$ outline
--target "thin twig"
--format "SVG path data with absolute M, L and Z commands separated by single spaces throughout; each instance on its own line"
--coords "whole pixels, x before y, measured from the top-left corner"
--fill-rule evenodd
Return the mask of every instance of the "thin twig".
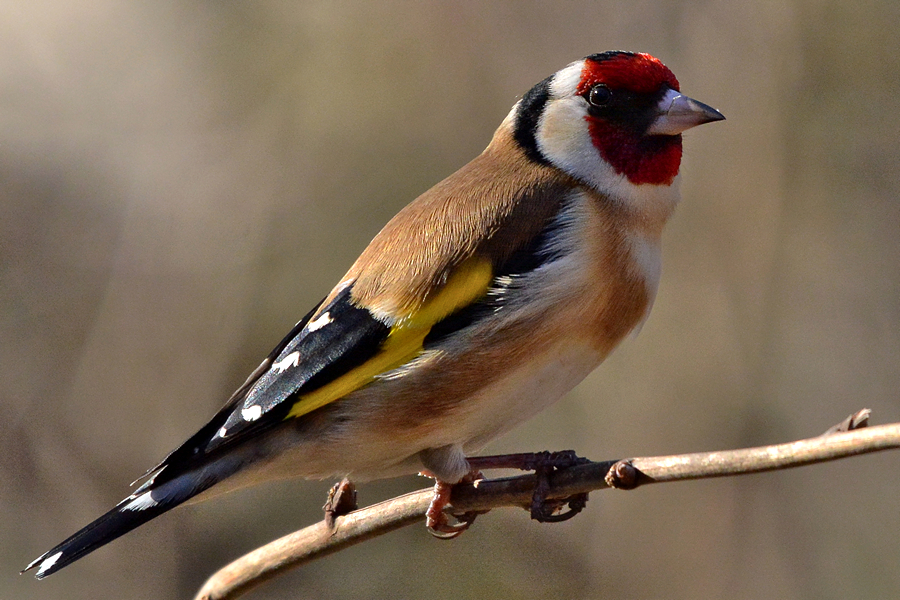
M 548 498 L 557 499 L 610 487 L 629 489 L 652 483 L 729 476 L 790 468 L 884 450 L 900 448 L 900 423 L 865 428 L 868 414 L 860 411 L 835 427 L 851 431 L 829 432 L 818 437 L 784 444 L 745 449 L 589 463 L 573 467 L 551 474 Z M 432 493 L 431 489 L 425 489 L 357 510 L 335 519 L 333 530 L 323 521 L 288 535 L 255 550 L 231 563 L 210 577 L 198 593 L 194 600 L 226 600 L 235 598 L 259 584 L 287 570 L 405 526 L 423 521 Z M 530 507 L 535 481 L 533 474 L 457 485 L 453 489 L 451 512 L 485 511 L 504 506 Z

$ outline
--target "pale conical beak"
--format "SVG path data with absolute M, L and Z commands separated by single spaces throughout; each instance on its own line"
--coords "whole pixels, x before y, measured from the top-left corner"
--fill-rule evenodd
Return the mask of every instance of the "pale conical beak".
M 662 98 L 658 105 L 659 114 L 647 130 L 647 135 L 676 135 L 695 126 L 710 122 L 724 120 L 725 118 L 720 112 L 707 105 L 682 94 L 676 90 L 670 89 Z

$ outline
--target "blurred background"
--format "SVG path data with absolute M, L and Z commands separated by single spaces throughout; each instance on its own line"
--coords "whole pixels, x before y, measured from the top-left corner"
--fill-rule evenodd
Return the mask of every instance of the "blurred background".
M 259 488 L 171 512 L 40 583 L 15 572 L 129 493 L 128 483 L 200 427 L 299 317 L 330 289 L 373 235 L 403 205 L 480 152 L 510 107 L 530 86 L 575 59 L 606 49 L 647 50 L 671 66 L 686 93 L 720 109 L 729 120 L 686 134 L 682 203 L 666 233 L 662 284 L 653 314 L 641 332 L 563 401 L 486 449 L 492 452 L 574 448 L 593 460 L 731 448 L 813 437 L 862 406 L 874 409 L 873 423 L 900 421 L 900 7 L 896 0 L 723 2 L 370 2 L 38 0 L 27 2 L 0 2 L 0 480 L 0 599 L 187 598 L 218 567 L 252 548 L 318 519 L 329 482 L 292 482 Z M 496 510 L 454 543 L 437 542 L 421 527 L 408 528 L 304 567 L 251 593 L 248 598 L 466 598 L 619 599 L 900 597 L 900 454 L 885 453 L 779 473 L 593 494 L 584 515 L 561 525 L 537 525 L 522 510 Z M 412 477 L 362 486 L 363 505 L 428 484 Z

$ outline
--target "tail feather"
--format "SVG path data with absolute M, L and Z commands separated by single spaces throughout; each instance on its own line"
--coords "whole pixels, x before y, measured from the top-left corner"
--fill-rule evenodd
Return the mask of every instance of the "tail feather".
M 37 568 L 35 577 L 40 580 L 93 551 L 190 499 L 215 484 L 222 477 L 210 477 L 195 472 L 185 474 L 164 482 L 156 486 L 150 481 L 109 511 L 30 563 L 21 573 Z

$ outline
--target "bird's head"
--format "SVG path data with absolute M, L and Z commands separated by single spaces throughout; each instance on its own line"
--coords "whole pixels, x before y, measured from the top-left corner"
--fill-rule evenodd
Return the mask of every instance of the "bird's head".
M 601 192 L 619 196 L 635 186 L 670 186 L 678 175 L 682 149 L 681 132 L 697 125 L 725 118 L 715 109 L 681 94 L 678 80 L 663 63 L 648 54 L 613 51 L 592 55 L 571 64 L 538 84 L 526 93 L 511 113 L 514 137 L 532 159 L 553 165 Z

